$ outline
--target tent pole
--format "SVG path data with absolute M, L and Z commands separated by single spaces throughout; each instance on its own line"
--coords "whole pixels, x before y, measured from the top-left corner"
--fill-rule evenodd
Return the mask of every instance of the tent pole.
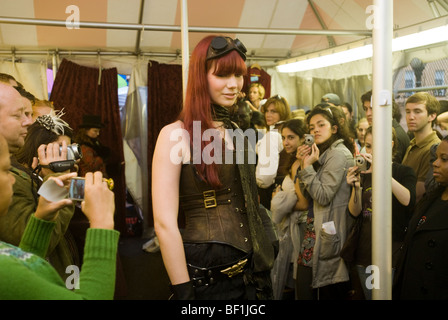
M 58 63 L 57 54 L 59 53 L 55 52 L 54 52 L 52 56 L 52 62 L 53 76 L 53 80 L 55 80 L 58 69 Z
M 189 41 L 188 10 L 188 5 L 187 0 L 181 0 L 181 27 L 182 49 L 182 72 L 183 94 L 183 100 L 185 100 L 188 77 L 189 57 Z
M 137 54 L 138 55 L 140 51 L 140 46 L 142 38 L 142 31 L 144 31 L 144 27 L 143 25 L 143 30 L 138 30 L 137 33 L 136 39 L 135 54 Z M 143 21 L 143 16 L 145 4 L 145 1 L 143 0 L 140 1 L 139 18 L 139 24 L 141 25 Z
M 372 274 L 369 279 L 373 279 L 372 296 L 374 300 L 392 300 L 392 294 L 392 209 L 392 189 L 391 185 L 392 169 L 392 46 L 393 24 L 393 2 L 389 0 L 374 0 L 373 54 L 373 88 L 372 92 L 373 120 L 373 165 L 372 190 L 373 194 L 372 203 L 372 270 L 365 270 Z M 386 179 L 383 177 L 391 177 Z
M 232 28 L 198 27 L 189 26 L 189 32 L 202 33 L 225 33 L 248 34 L 262 34 L 285 35 L 318 35 L 351 36 L 371 36 L 371 32 L 367 30 L 319 30 L 273 29 L 247 28 Z M 79 21 L 79 28 L 109 29 L 112 30 L 154 31 L 181 32 L 181 26 L 135 24 L 119 23 L 91 22 L 85 22 Z M 66 20 L 61 20 L 37 19 L 29 18 L 1 17 L 0 15 L 0 24 L 39 25 L 61 27 L 66 27 Z

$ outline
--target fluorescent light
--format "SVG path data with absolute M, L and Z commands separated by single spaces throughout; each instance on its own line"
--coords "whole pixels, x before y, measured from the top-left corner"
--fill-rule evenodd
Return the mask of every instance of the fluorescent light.
M 283 73 L 289 73 L 298 72 L 316 69 L 365 59 L 373 57 L 372 45 L 370 44 L 364 46 L 335 53 L 297 61 L 280 65 L 277 66 L 277 71 Z M 395 52 L 429 45 L 446 41 L 448 41 L 448 26 L 443 26 L 400 37 L 393 39 L 392 46 L 392 51 Z
M 350 62 L 364 59 L 372 57 L 372 44 L 344 51 L 318 57 L 299 61 L 282 65 L 277 66 L 277 70 L 280 72 L 297 72 L 321 68 Z
M 435 28 L 431 29 L 393 39 L 392 46 L 392 52 L 405 50 L 413 48 L 425 46 L 446 41 L 448 41 L 448 26 L 442 26 Z

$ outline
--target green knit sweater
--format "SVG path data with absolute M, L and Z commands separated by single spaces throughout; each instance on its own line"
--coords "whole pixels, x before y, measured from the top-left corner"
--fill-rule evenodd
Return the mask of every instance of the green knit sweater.
M 67 287 L 73 288 L 74 280 L 76 273 L 72 270 L 68 270 L 72 276 L 67 279 L 67 286 L 53 267 L 44 259 L 55 223 L 39 219 L 33 215 L 28 223 L 19 246 L 17 247 L 0 241 L 0 299 L 21 300 L 39 299 L 43 300 L 60 299 L 58 300 L 89 299 L 100 300 L 113 299 L 115 284 L 116 260 L 119 232 L 115 230 L 97 229 L 88 229 L 87 232 L 82 270 L 79 274 L 79 289 L 68 290 Z

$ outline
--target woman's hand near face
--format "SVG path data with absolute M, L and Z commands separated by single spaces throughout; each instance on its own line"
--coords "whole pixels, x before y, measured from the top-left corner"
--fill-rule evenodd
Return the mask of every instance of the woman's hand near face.
M 361 156 L 369 163 L 369 167 L 368 170 L 362 171 L 360 172 L 363 174 L 364 174 L 372 173 L 372 163 L 373 159 L 372 154 L 364 153 L 366 154 L 361 154 Z
M 299 146 L 296 154 L 296 158 L 300 161 L 301 169 L 303 169 L 309 166 L 314 164 L 314 162 L 318 161 L 320 154 L 320 152 L 316 144 L 311 145 L 313 146 L 303 145 Z

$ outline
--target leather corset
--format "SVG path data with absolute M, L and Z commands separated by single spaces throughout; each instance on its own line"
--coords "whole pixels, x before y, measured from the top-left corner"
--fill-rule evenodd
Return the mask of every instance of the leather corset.
M 183 242 L 194 243 L 222 243 L 230 245 L 245 252 L 252 251 L 252 244 L 250 238 L 250 234 L 243 193 L 238 168 L 236 164 L 225 164 L 219 165 L 219 177 L 223 187 L 218 190 L 213 190 L 207 183 L 200 179 L 194 164 L 184 164 L 182 167 L 180 183 L 180 208 L 185 217 L 185 229 L 182 233 Z

